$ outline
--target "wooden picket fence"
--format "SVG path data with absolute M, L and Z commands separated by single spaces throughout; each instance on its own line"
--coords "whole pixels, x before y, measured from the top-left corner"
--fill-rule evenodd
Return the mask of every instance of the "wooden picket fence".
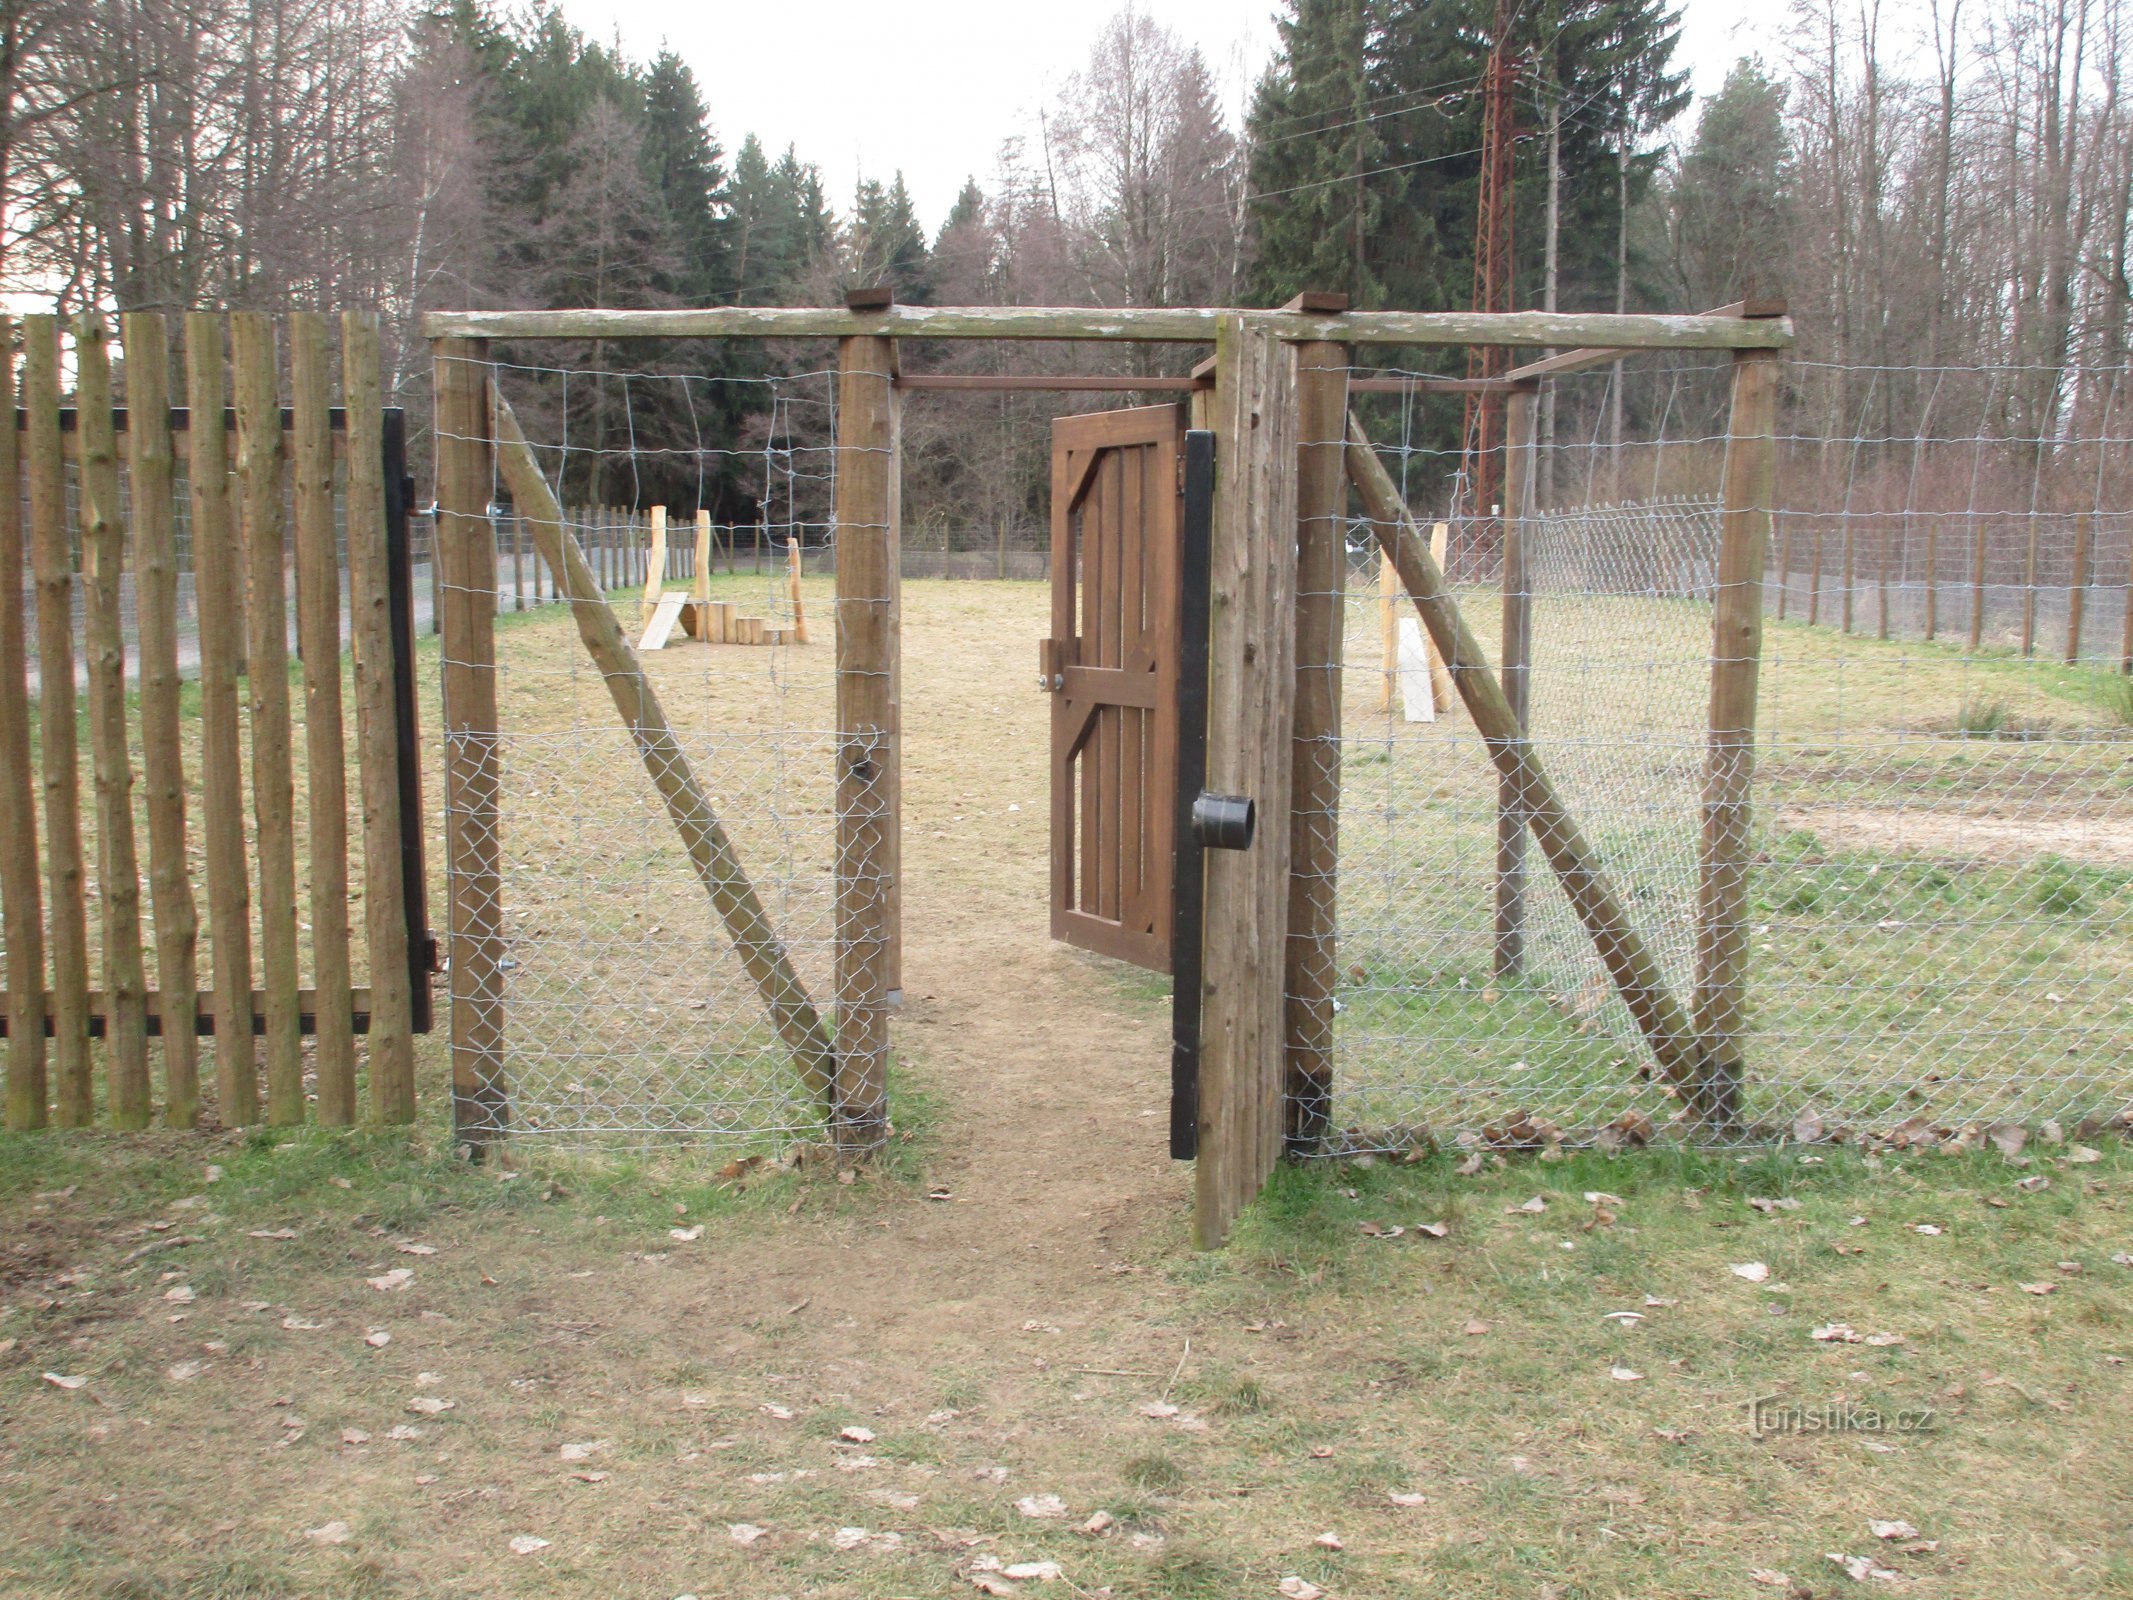
M 0 324 L 0 466 L 0 927 L 4 932 L 7 1127 L 148 1125 L 350 1123 L 358 1117 L 357 1035 L 366 1035 L 370 1119 L 407 1122 L 415 1111 L 413 1036 L 431 1025 L 412 670 L 404 416 L 383 407 L 376 316 L 352 311 L 339 319 L 342 405 L 331 404 L 333 338 L 325 315 L 187 314 L 178 330 L 157 313 L 124 315 L 117 361 L 101 316 L 72 322 L 75 394 L 63 404 L 61 320 L 48 314 Z M 77 684 L 77 612 L 87 703 L 89 805 L 84 805 Z M 183 705 L 180 634 L 196 638 L 198 718 Z M 353 765 L 343 701 L 343 603 L 353 654 Z M 367 983 L 357 985 L 351 917 L 360 905 Z M 174 405 L 172 333 L 183 332 L 183 399 Z M 212 1041 L 212 1099 L 203 1092 L 199 1039 Z M 289 661 L 292 533 L 298 672 Z M 144 914 L 138 825 L 145 815 L 148 896 Z M 204 880 L 206 936 L 202 939 L 195 876 Z M 192 606 L 180 604 L 189 554 Z M 92 988 L 92 932 L 102 983 Z

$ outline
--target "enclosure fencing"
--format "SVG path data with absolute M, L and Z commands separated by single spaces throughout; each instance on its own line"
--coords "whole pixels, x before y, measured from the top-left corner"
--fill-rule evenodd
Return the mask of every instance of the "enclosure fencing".
M 1742 1118 L 1722 1136 L 1755 1141 L 1823 1130 L 1884 1135 L 2117 1115 L 2133 1089 L 2133 683 L 2127 679 L 2128 435 L 2118 394 L 2064 393 L 2046 430 L 2013 427 L 2006 398 L 2038 390 L 2032 371 L 1902 373 L 1791 364 L 1764 580 Z M 1503 960 L 1497 787 L 1472 721 L 1398 649 L 1374 558 L 1356 558 L 1347 582 L 1333 1148 L 1393 1149 L 1432 1139 L 1519 1145 L 1635 1139 L 1692 1118 L 1658 1072 L 1561 887 L 1537 862 L 1520 882 L 1522 949 Z M 1460 608 L 1499 663 L 1507 615 L 1527 614 L 1528 734 L 1673 989 L 1696 982 L 1725 391 L 1724 367 L 1643 356 L 1557 383 L 1554 447 L 1538 446 L 1518 579 L 1505 594 L 1503 523 L 1454 512 L 1464 462 L 1433 446 L 1431 396 L 1374 403 L 1380 456 L 1421 517 L 1438 508 Z

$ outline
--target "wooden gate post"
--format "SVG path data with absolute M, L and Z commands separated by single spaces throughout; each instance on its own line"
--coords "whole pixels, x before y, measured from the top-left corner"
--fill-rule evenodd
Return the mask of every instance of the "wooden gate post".
M 1748 878 L 1757 691 L 1763 627 L 1763 572 L 1775 490 L 1775 428 L 1781 363 L 1775 351 L 1736 355 L 1724 474 L 1721 540 L 1714 605 L 1712 665 L 1693 1021 L 1706 1069 L 1706 1121 L 1728 1125 L 1738 1117 L 1744 1062 L 1741 1038 L 1748 951 Z
M 1349 348 L 1343 344 L 1313 341 L 1296 348 L 1296 634 L 1285 984 L 1285 1065 L 1286 1137 L 1291 1153 L 1308 1153 L 1322 1142 L 1328 1130 L 1332 1089 L 1333 999 L 1336 982 L 1335 924 L 1341 784 L 1341 725 L 1345 619 L 1347 477 L 1345 459 Z
M 25 555 L 21 509 L 20 434 L 11 426 L 0 430 L 0 576 L 0 916 L 4 916 L 8 1010 L 6 1125 L 11 1132 L 44 1127 L 49 1112 L 46 1064 L 44 916 L 32 779 L 26 625 L 31 612 L 24 587 Z M 14 413 L 16 398 L 14 332 L 10 319 L 0 315 L 0 417 Z
M 488 511 L 492 469 L 486 397 L 487 348 L 484 340 L 433 340 L 437 508 L 437 559 L 442 562 L 442 636 L 447 842 L 449 873 L 451 1035 L 455 1134 L 478 1156 L 506 1130 L 509 1103 L 503 1072 L 502 923 L 499 820 L 501 775 L 494 662 L 497 550 Z
M 1212 539 L 1207 786 L 1211 792 L 1249 797 L 1257 808 L 1256 836 L 1247 850 L 1210 850 L 1206 869 L 1198 1151 L 1195 1175 L 1194 1234 L 1199 1248 L 1216 1248 L 1274 1168 L 1284 1139 L 1284 976 L 1290 854 L 1291 745 L 1295 695 L 1297 526 L 1295 352 L 1261 318 L 1225 313 L 1217 324 L 1216 389 L 1212 409 L 1217 435 L 1216 485 Z
M 1507 398 L 1502 517 L 1502 687 L 1522 737 L 1530 734 L 1531 582 L 1526 545 L 1533 479 L 1532 465 L 1537 386 L 1520 389 Z M 1499 978 L 1517 975 L 1523 968 L 1526 903 L 1528 822 L 1520 784 L 1509 774 L 1499 774 L 1497 838 L 1494 971 Z
M 860 334 L 840 339 L 835 486 L 835 624 L 838 722 L 835 977 L 838 1031 L 831 1131 L 841 1158 L 878 1146 L 887 1131 L 886 1074 L 893 938 L 897 759 L 894 725 L 898 442 L 894 339 Z

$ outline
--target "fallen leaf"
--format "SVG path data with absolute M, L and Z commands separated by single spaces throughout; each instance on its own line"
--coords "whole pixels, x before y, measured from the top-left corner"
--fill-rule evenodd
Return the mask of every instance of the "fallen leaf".
M 1752 1283 L 1763 1283 L 1770 1277 L 1768 1265 L 1760 1261 L 1731 1264 L 1730 1270 L 1735 1276 Z
M 1475 1337 L 1486 1335 L 1491 1331 L 1491 1325 L 1479 1319 L 1469 1319 L 1463 1326 L 1463 1335 Z
M 196 1360 L 187 1360 L 176 1363 L 167 1370 L 167 1377 L 174 1381 L 185 1382 L 196 1378 L 206 1370 L 206 1364 Z
M 1823 1119 L 1818 1112 L 1810 1108 L 1802 1111 L 1794 1118 L 1792 1136 L 1795 1142 L 1805 1144 L 1819 1143 L 1825 1135 L 1826 1129 Z
M 1767 1586 L 1790 1589 L 1791 1581 L 1785 1573 L 1767 1568 L 1751 1569 L 1748 1575 L 1751 1582 Z
M 1903 1335 L 1877 1331 L 1866 1336 L 1863 1342 L 1870 1347 L 1887 1348 L 1903 1343 Z
M 551 1541 L 535 1536 L 523 1534 L 511 1537 L 509 1547 L 513 1554 L 527 1555 L 549 1547 Z
M 390 1344 L 392 1336 L 388 1330 L 380 1329 L 373 1329 L 366 1333 L 363 1343 L 372 1348 L 383 1348 Z
M 2057 1284 L 2052 1282 L 2023 1282 L 2019 1286 L 2024 1293 L 2039 1296 L 2048 1295 L 2056 1292 Z
M 2094 1148 L 2076 1143 L 2071 1147 L 2066 1157 L 2068 1164 L 2091 1164 L 2101 1160 L 2101 1153 Z
M 793 1420 L 794 1414 L 792 1410 L 780 1404 L 770 1402 L 762 1404 L 759 1408 L 761 1412 L 775 1420 Z M 685 1403 L 695 1404 L 703 1402 L 691 1401 L 685 1396 Z
M 1059 1563 L 1050 1559 L 1010 1564 L 1004 1567 L 1002 1575 L 1011 1580 L 1050 1582 L 1059 1579 L 1063 1573 Z
M 1277 1592 L 1288 1600 L 1321 1600 L 1325 1593 L 1322 1588 L 1298 1575 L 1290 1575 L 1282 1578 L 1277 1585 Z
M 2027 1142 L 2027 1131 L 2017 1124 L 2002 1122 L 1988 1129 L 1988 1137 L 2003 1156 L 2012 1157 L 2020 1155 Z
M 456 1401 L 432 1396 L 419 1396 L 409 1400 L 405 1408 L 408 1412 L 433 1416 L 456 1408 Z
M 669 1229 L 669 1237 L 680 1242 L 694 1242 L 703 1236 L 705 1229 L 701 1223 L 687 1227 L 675 1227 Z
M 1391 1504 L 1404 1508 L 1415 1508 L 1428 1503 L 1428 1496 L 1417 1492 L 1388 1492 L 1387 1498 Z
M 404 1289 L 413 1280 L 414 1274 L 411 1268 L 394 1268 L 378 1276 L 367 1278 L 366 1282 L 373 1289 L 382 1292 L 390 1292 Z
M 387 1438 L 391 1440 L 405 1442 L 417 1440 L 423 1436 L 423 1429 L 412 1425 L 398 1424 L 388 1431 Z
M 43 1381 L 49 1385 L 64 1390 L 71 1391 L 80 1389 L 86 1385 L 89 1380 L 84 1376 L 63 1375 L 55 1372 L 47 1371 L 42 1374 Z
M 2034 1193 L 2050 1188 L 2050 1178 L 2041 1174 L 2036 1174 L 2018 1180 L 2016 1187 L 2023 1192 Z
M 287 1331 L 323 1331 L 328 1324 L 304 1319 L 291 1314 L 282 1320 L 281 1327 Z
M 1673 1299 L 1648 1294 L 1644 1296 L 1643 1303 L 1647 1308 L 1665 1308 L 1674 1306 L 1678 1303 Z
M 1541 1214 L 1547 1209 L 1545 1197 L 1536 1195 L 1521 1204 L 1505 1207 L 1506 1214 Z
M 1794 1197 L 1787 1196 L 1775 1198 L 1751 1197 L 1746 1201 L 1750 1207 L 1766 1215 L 1799 1209 L 1801 1202 Z
M 197 1299 L 196 1291 L 188 1285 L 180 1284 L 166 1290 L 162 1297 L 165 1301 L 173 1304 L 186 1305 L 193 1304 Z
M 1456 1176 L 1471 1177 L 1480 1175 L 1485 1166 L 1485 1153 L 1476 1150 L 1454 1168 Z
M 1644 1375 L 1625 1366 L 1615 1365 L 1610 1368 L 1610 1375 L 1614 1380 L 1622 1382 L 1631 1382 L 1642 1381 Z
M 1108 1511 L 1098 1510 L 1077 1530 L 1084 1535 L 1095 1536 L 1101 1535 L 1114 1525 L 1115 1519 Z
M 1447 1237 L 1449 1232 L 1449 1226 L 1442 1222 L 1421 1223 L 1415 1226 L 1415 1231 L 1432 1238 L 1439 1239 Z
M 1886 1581 L 1899 1581 L 1900 1574 L 1881 1566 L 1868 1557 L 1853 1556 L 1838 1552 L 1826 1552 L 1826 1558 L 1846 1572 L 1847 1576 L 1856 1581 L 1864 1581 L 1870 1578 Z
M 728 1533 L 733 1543 L 745 1548 L 753 1545 L 766 1536 L 769 1530 L 764 1527 L 745 1522 L 728 1525 Z
M 297 1230 L 286 1227 L 271 1229 L 257 1229 L 248 1231 L 248 1237 L 265 1240 L 282 1241 L 295 1240 L 298 1236 Z
M 1849 1344 L 1861 1342 L 1861 1336 L 1847 1323 L 1831 1323 L 1811 1328 L 1811 1336 L 1816 1342 Z
M 366 1431 L 357 1427 L 348 1427 L 341 1430 L 340 1441 L 345 1446 L 359 1446 L 371 1442 L 371 1435 Z
M 399 1253 L 420 1257 L 433 1256 L 438 1253 L 437 1247 L 425 1243 L 406 1241 L 396 1242 L 395 1249 Z
M 567 1463 L 583 1462 L 590 1459 L 595 1455 L 610 1448 L 612 1441 L 607 1438 L 588 1441 L 566 1443 L 559 1447 L 559 1459 Z
M 1603 1191 L 1583 1191 L 1583 1199 L 1589 1204 L 1620 1207 L 1626 1203 L 1619 1197 Z
M 1943 1230 L 1937 1225 L 1923 1223 L 1914 1225 L 1913 1231 L 1924 1236 L 1940 1236 Z
M 1913 1539 L 1918 1536 L 1919 1530 L 1909 1522 L 1901 1519 L 1869 1519 L 1867 1524 L 1870 1531 L 1875 1537 L 1885 1540 Z
M 864 1444 L 874 1442 L 877 1436 L 874 1431 L 863 1426 L 853 1425 L 841 1429 L 839 1437 L 847 1441 Z
M 305 1530 L 305 1537 L 320 1544 L 337 1545 L 347 1543 L 352 1537 L 352 1530 L 347 1522 L 336 1519 L 325 1523 L 318 1527 Z
M 1015 1501 L 1015 1509 L 1025 1517 L 1036 1519 L 1052 1519 L 1064 1517 L 1067 1513 L 1067 1507 L 1059 1495 L 1047 1493 L 1027 1496 Z
M 971 1576 L 969 1581 L 980 1594 L 992 1597 L 1012 1597 L 1021 1593 L 1014 1584 L 990 1573 L 976 1573 Z
M 1339 1551 L 1345 1548 L 1343 1542 L 1336 1531 L 1328 1530 L 1319 1535 L 1312 1541 L 1314 1546 L 1333 1551 Z
M 1179 1415 L 1181 1409 L 1174 1404 L 1160 1400 L 1141 1404 L 1137 1409 L 1141 1415 L 1158 1420 L 1173 1418 Z

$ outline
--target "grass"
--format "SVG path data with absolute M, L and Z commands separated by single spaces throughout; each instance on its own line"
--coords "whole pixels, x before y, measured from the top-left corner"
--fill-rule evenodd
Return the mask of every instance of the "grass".
M 2125 1521 L 2133 1272 L 2124 1262 L 2133 1156 L 2113 1140 L 1944 1157 L 1791 1147 L 1744 1157 L 1679 1147 L 1506 1162 L 1465 1178 L 1450 1155 L 1285 1168 L 1221 1255 L 1190 1256 L 1173 1215 L 1137 1243 L 1138 1278 L 1099 1278 L 1076 1293 L 1081 1319 L 1038 1369 L 1018 1349 L 971 1347 L 947 1373 L 868 1365 L 865 1302 L 828 1317 L 675 1318 L 728 1272 L 787 1272 L 805 1238 L 913 1252 L 910 1186 L 801 1175 L 716 1194 L 650 1166 L 477 1171 L 416 1135 L 132 1141 L 86 1135 L 0 1139 L 0 1212 L 10 1219 L 0 1366 L 0 1593 L 44 1596 L 789 1593 L 862 1597 L 955 1592 L 974 1553 L 1059 1561 L 1079 1588 L 1153 1600 L 1266 1593 L 1294 1573 L 1344 1596 L 1750 1594 L 1750 1569 L 1780 1570 L 1820 1595 L 1848 1588 L 1824 1552 L 1869 1555 L 1929 1592 L 2058 1597 L 2122 1594 L 2133 1568 Z M 683 1199 L 717 1224 L 719 1275 L 642 1269 Z M 408 1394 L 455 1400 L 408 1445 L 383 1441 Z M 1868 1518 L 1906 1519 L 1938 1548 L 1903 1551 L 1867 1530 Z M 360 1280 L 393 1260 L 414 1265 L 414 1288 L 381 1297 Z M 1180 1346 L 1173 1421 L 1136 1414 L 1163 1386 Z M 556 1462 L 567 1440 L 595 1441 L 589 1483 Z M 1068 1372 L 1113 1362 L 1162 1370 L 1140 1384 Z M 1850 1431 L 1771 1432 L 1771 1422 L 1842 1414 Z M 138 1255 L 164 1218 L 202 1242 Z M 897 1531 L 896 1544 L 837 1549 L 837 1528 Z M 1058 1493 L 1068 1516 L 1032 1521 L 1012 1501 Z M 354 1529 L 345 1546 L 303 1537 L 335 1515 Z M 163 1374 L 189 1350 L 208 1370 L 185 1384 Z M 40 1381 L 47 1369 L 89 1378 L 74 1394 Z M 742 1521 L 771 1531 L 745 1548 L 724 1531 Z M 530 1558 L 505 1549 L 522 1532 L 551 1540 Z M 1114 1519 L 1101 1536 L 1073 1531 L 1097 1509 Z M 883 1465 L 848 1473 L 834 1461 L 862 1451 Z M 374 1352 L 356 1335 L 380 1324 L 395 1338 Z M 195 1291 L 175 1322 L 170 1283 Z M 285 1331 L 285 1306 L 322 1331 Z M 1841 1322 L 1859 1343 L 1815 1338 Z

